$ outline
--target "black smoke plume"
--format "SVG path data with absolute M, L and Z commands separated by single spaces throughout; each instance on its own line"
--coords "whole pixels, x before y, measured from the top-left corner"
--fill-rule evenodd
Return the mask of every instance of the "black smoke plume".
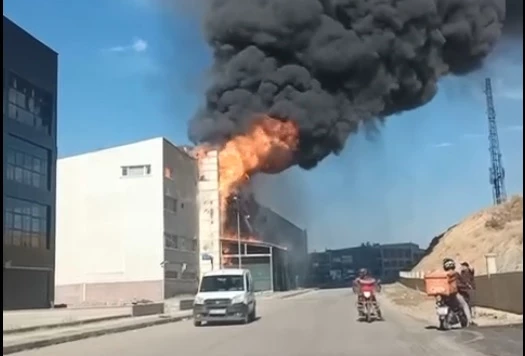
M 206 38 L 213 50 L 214 60 L 212 83 L 206 93 L 206 103 L 190 123 L 189 136 L 195 143 L 208 142 L 218 143 L 244 131 L 256 113 L 263 112 L 284 120 L 295 120 L 300 126 L 300 144 L 296 163 L 309 170 L 327 155 L 341 152 L 349 135 L 357 131 L 360 126 L 366 126 L 390 115 L 422 106 L 436 95 L 438 78 L 448 73 L 463 74 L 479 67 L 501 35 L 506 3 L 496 0 L 208 0 L 203 24 Z

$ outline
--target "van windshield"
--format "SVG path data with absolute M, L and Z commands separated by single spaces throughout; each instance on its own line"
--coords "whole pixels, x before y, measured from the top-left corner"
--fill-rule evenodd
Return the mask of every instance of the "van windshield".
M 237 275 L 222 275 L 220 276 L 207 276 L 203 277 L 200 288 L 200 292 L 205 292 L 228 291 L 243 291 L 244 289 L 243 276 Z

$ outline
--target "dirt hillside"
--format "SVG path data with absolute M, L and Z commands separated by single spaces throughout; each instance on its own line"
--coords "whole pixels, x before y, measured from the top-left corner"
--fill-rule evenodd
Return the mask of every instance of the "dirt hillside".
M 413 270 L 418 271 L 427 271 L 440 268 L 442 259 L 446 257 L 454 258 L 457 262 L 468 261 L 476 270 L 476 274 L 486 274 L 485 259 L 484 255 L 488 253 L 496 253 L 498 272 L 523 271 L 523 196 L 514 196 L 507 203 L 487 208 L 469 217 L 463 221 L 452 227 L 432 241 L 425 256 Z

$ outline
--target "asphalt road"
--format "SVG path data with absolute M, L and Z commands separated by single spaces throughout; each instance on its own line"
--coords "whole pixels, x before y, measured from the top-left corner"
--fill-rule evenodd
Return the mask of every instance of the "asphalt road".
M 261 300 L 258 306 L 259 320 L 247 325 L 233 325 L 194 327 L 191 321 L 182 322 L 111 335 L 22 352 L 15 355 L 24 356 L 161 356 L 177 354 L 187 356 L 342 356 L 350 355 L 372 356 L 412 355 L 437 356 L 449 355 L 460 356 L 491 356 L 496 354 L 484 352 L 485 336 L 478 331 L 442 332 L 426 329 L 424 324 L 400 313 L 385 300 L 382 304 L 385 321 L 367 324 L 357 321 L 353 295 L 347 289 L 315 291 L 293 298 Z M 520 353 L 511 353 L 519 349 L 506 348 L 504 343 L 497 356 L 523 355 L 521 340 Z

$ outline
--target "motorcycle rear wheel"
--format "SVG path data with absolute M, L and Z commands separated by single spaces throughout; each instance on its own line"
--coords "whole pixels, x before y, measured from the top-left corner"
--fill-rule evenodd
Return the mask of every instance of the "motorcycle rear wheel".
M 442 330 L 446 331 L 450 330 L 451 327 L 447 317 L 443 317 L 439 319 L 439 329 Z

